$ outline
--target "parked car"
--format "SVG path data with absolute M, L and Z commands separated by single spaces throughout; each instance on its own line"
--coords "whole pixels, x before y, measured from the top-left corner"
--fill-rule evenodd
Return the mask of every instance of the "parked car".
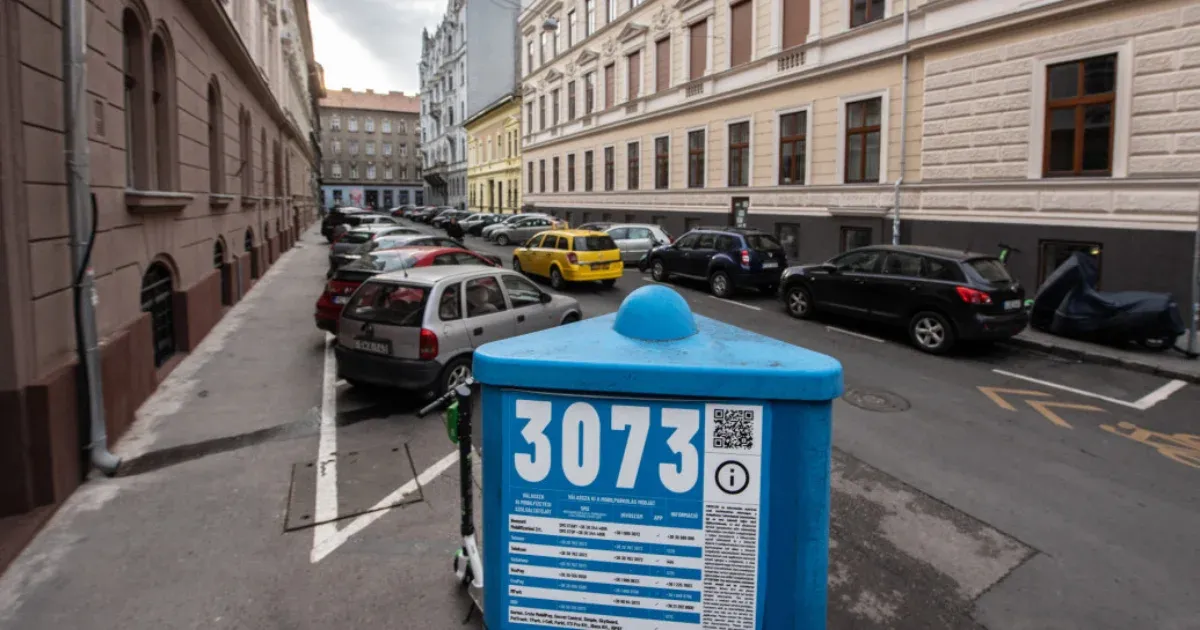
M 554 230 L 535 235 L 513 253 L 512 268 L 516 271 L 549 278 L 552 286 L 560 291 L 569 282 L 600 281 L 605 287 L 612 287 L 623 274 L 624 269 L 619 250 L 611 238 L 604 232 L 576 230 Z
M 555 222 L 552 218 L 544 216 L 537 216 L 533 217 L 526 217 L 517 221 L 504 223 L 500 225 L 490 232 L 489 239 L 504 247 L 515 242 L 523 242 L 535 234 L 555 227 Z
M 342 308 L 359 285 L 367 279 L 381 273 L 428 266 L 459 265 L 476 265 L 499 267 L 501 263 L 489 259 L 478 253 L 456 248 L 422 246 L 378 251 L 367 254 L 335 271 L 329 279 L 322 294 L 316 302 L 314 317 L 317 328 L 335 333 Z
M 452 210 L 440 214 L 430 222 L 431 226 L 437 228 L 444 228 L 451 220 L 456 219 L 460 221 L 473 214 L 469 211 L 461 210 Z
M 439 394 L 453 388 L 471 375 L 471 358 L 475 349 L 486 343 L 578 321 L 583 315 L 575 298 L 547 293 L 516 272 L 504 269 L 457 265 L 428 267 L 377 275 L 363 282 L 343 309 L 338 326 L 338 342 L 335 348 L 338 375 L 353 386 L 371 384 Z
M 549 216 L 541 213 L 524 213 L 520 214 L 510 215 L 505 216 L 503 220 L 497 222 L 482 229 L 481 234 L 485 239 L 491 240 L 492 234 L 497 230 L 504 226 L 517 222 L 526 218 L 537 217 L 550 218 Z
M 389 213 L 392 216 L 398 218 L 407 218 L 411 212 L 417 209 L 417 207 L 413 205 L 402 205 L 392 209 Z
M 480 213 L 470 216 L 463 220 L 460 220 L 460 224 L 467 235 L 479 236 L 484 228 L 495 223 L 505 220 L 509 215 L 504 215 L 496 213 Z
M 399 234 L 386 236 L 364 241 L 348 251 L 336 252 L 331 251 L 329 258 L 329 273 L 331 274 L 339 268 L 371 252 L 404 247 L 431 246 L 457 248 L 465 248 L 463 244 L 451 238 L 420 234 Z
M 360 214 L 369 213 L 365 210 L 349 207 L 339 207 L 332 210 L 322 219 L 321 228 L 322 235 L 327 239 L 332 239 L 336 227 L 347 221 L 349 217 Z
M 432 224 L 433 221 L 445 213 L 452 212 L 457 212 L 458 210 L 452 207 L 436 207 L 433 211 L 422 216 L 421 221 L 428 224 Z
M 616 224 L 604 230 L 614 241 L 620 250 L 624 262 L 638 262 L 652 249 L 661 245 L 668 245 L 673 242 L 673 238 L 662 227 L 652 224 Z
M 349 252 L 366 242 L 378 237 L 388 235 L 418 235 L 423 234 L 418 229 L 410 227 L 380 223 L 357 227 L 343 232 L 330 245 L 330 254 L 340 254 Z
M 745 228 L 700 228 L 688 232 L 673 243 L 652 249 L 646 260 L 655 281 L 664 282 L 675 276 L 707 281 L 713 295 L 723 298 L 732 297 L 738 288 L 754 287 L 769 293 L 774 293 L 778 285 L 781 272 L 787 265 L 784 250 L 775 237 L 755 229 Z
M 574 229 L 589 231 L 605 231 L 614 225 L 610 222 L 589 222 L 578 226 Z
M 1029 321 L 1024 306 L 1025 291 L 1009 274 L 1003 263 L 994 256 L 940 248 L 916 246 L 871 246 L 853 250 L 821 264 L 791 267 L 783 273 L 780 296 L 789 314 L 797 318 L 806 318 L 819 310 L 906 327 L 911 341 L 920 350 L 936 354 L 946 353 L 960 340 L 995 340 L 1009 338 L 1022 331 Z
M 332 240 L 336 240 L 345 232 L 356 228 L 377 225 L 400 226 L 399 221 L 392 217 L 385 215 L 374 213 L 366 212 L 347 216 L 343 222 L 334 228 L 332 236 Z
M 427 218 L 431 218 L 435 213 L 442 211 L 438 208 L 429 206 L 425 206 L 414 211 L 406 218 L 418 222 L 426 222 Z

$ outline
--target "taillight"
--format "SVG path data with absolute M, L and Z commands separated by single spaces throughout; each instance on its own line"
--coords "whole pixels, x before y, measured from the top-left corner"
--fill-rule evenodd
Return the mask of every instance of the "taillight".
M 574 265 L 578 265 L 578 256 L 573 252 L 567 253 L 567 259 L 570 264 Z
M 989 294 L 972 288 L 961 286 L 957 286 L 956 290 L 961 299 L 966 303 L 980 305 L 988 305 L 992 304 L 992 300 Z
M 741 256 L 741 265 L 744 267 L 750 267 L 750 251 L 745 249 L 740 252 Z
M 333 281 L 328 281 L 326 285 L 324 291 L 327 294 L 332 294 L 336 292 L 336 288 Z
M 419 345 L 419 359 L 424 360 L 431 360 L 437 357 L 439 349 L 437 335 L 431 330 L 422 328 L 420 332 Z

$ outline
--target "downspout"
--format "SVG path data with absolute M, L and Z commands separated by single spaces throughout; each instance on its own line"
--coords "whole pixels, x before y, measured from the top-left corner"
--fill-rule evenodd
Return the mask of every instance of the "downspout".
M 894 185 L 894 195 L 892 225 L 892 245 L 898 245 L 900 241 L 900 222 L 901 190 L 906 172 L 907 156 L 907 136 L 909 80 L 909 67 L 910 55 L 908 48 L 910 37 L 910 13 L 909 0 L 905 0 L 903 18 L 903 37 L 904 53 L 902 59 L 901 112 L 900 151 L 900 173 Z
M 90 261 L 98 219 L 95 203 L 89 188 L 88 120 L 84 98 L 86 87 L 86 2 L 82 0 L 62 0 L 63 28 L 64 119 L 70 254 L 74 275 L 73 294 L 78 364 L 81 372 L 78 380 L 79 398 L 89 418 L 89 446 L 92 465 L 107 475 L 114 475 L 122 461 L 108 450 L 95 314 L 96 294 L 94 284 L 94 273 Z
M 1196 358 L 1200 353 L 1200 339 L 1198 339 L 1198 327 L 1200 327 L 1200 205 L 1198 205 L 1197 214 L 1197 223 L 1194 241 L 1193 263 L 1191 293 L 1191 320 L 1189 328 L 1186 354 L 1192 358 Z

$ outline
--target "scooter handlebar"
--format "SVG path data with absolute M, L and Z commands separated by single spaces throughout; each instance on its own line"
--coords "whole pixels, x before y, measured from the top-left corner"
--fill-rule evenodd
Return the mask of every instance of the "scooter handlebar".
M 416 415 L 419 418 L 423 417 L 436 410 L 449 406 L 452 401 L 456 396 L 467 397 L 470 395 L 470 389 L 475 383 L 473 378 L 468 377 L 466 381 L 453 388 L 418 411 Z

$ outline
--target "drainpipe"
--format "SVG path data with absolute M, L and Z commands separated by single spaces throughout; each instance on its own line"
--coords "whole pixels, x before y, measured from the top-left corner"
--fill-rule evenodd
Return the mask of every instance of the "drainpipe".
M 75 272 L 73 288 L 77 359 L 81 373 L 78 382 L 81 406 L 85 408 L 90 422 L 89 445 L 92 464 L 106 475 L 115 475 L 121 460 L 108 450 L 95 314 L 96 295 L 90 259 L 98 219 L 95 203 L 90 194 L 89 181 L 88 130 L 85 96 L 86 92 L 86 0 L 62 0 L 65 152 L 71 264 Z
M 1200 326 L 1200 204 L 1198 204 L 1197 225 L 1194 240 L 1194 254 L 1191 291 L 1191 321 L 1189 329 L 1187 345 L 1187 355 L 1195 359 L 1200 352 L 1200 339 L 1198 339 L 1198 326 Z
M 900 240 L 900 220 L 901 188 L 904 182 L 907 160 L 907 126 L 908 118 L 907 105 L 909 89 L 909 60 L 910 56 L 908 49 L 910 34 L 910 13 L 909 0 L 905 0 L 903 19 L 903 42 L 905 50 L 902 60 L 901 113 L 900 152 L 900 173 L 894 187 L 894 199 L 892 223 L 892 245 L 898 245 Z

